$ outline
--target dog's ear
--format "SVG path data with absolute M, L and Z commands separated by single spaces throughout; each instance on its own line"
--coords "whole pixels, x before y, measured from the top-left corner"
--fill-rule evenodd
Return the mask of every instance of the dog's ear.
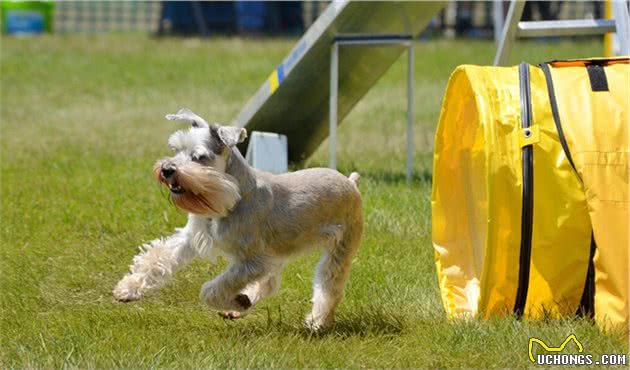
M 247 137 L 247 131 L 245 128 L 241 128 L 230 126 L 220 126 L 218 129 L 218 134 L 221 140 L 226 146 L 231 147 L 243 142 Z
M 208 128 L 209 126 L 207 122 L 202 118 L 187 108 L 182 108 L 175 114 L 169 114 L 164 117 L 168 120 L 175 121 L 185 121 L 190 123 L 194 127 L 201 127 Z

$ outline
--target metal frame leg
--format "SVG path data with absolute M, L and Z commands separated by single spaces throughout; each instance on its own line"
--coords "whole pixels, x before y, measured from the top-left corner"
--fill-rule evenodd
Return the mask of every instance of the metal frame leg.
M 408 46 L 408 70 L 407 93 L 407 163 L 406 176 L 407 182 L 411 182 L 413 175 L 413 156 L 414 152 L 413 137 L 413 93 L 414 71 L 414 49 L 413 42 L 410 42 Z
M 511 1 L 506 20 L 503 25 L 502 35 L 497 50 L 493 64 L 496 66 L 505 65 L 508 61 L 511 49 L 516 39 L 516 35 L 518 30 L 518 24 L 522 16 L 525 5 L 525 1 L 515 1 Z
M 333 42 L 331 49 L 330 76 L 330 89 L 329 112 L 329 167 L 336 170 L 336 152 L 337 130 L 338 88 L 338 71 L 339 47 L 338 43 Z
M 612 3 L 613 12 L 616 24 L 616 32 L 619 43 L 619 55 L 627 55 L 630 51 L 630 46 L 627 44 L 630 43 L 630 27 L 629 22 L 630 19 L 627 2 L 618 0 L 613 0 Z
M 493 26 L 494 30 L 493 30 L 495 42 L 499 43 L 501 39 L 502 31 L 504 27 L 504 14 L 503 1 L 502 0 L 498 1 L 492 1 L 493 21 Z
M 333 169 L 337 167 L 336 155 L 337 139 L 339 81 L 338 80 L 339 58 L 339 47 L 345 45 L 351 46 L 388 45 L 403 45 L 407 47 L 408 57 L 407 98 L 407 144 L 406 154 L 407 158 L 406 169 L 406 176 L 407 182 L 411 182 L 413 175 L 414 139 L 413 133 L 414 93 L 414 48 L 412 36 L 397 37 L 378 35 L 373 37 L 366 36 L 360 37 L 355 36 L 351 39 L 342 39 L 334 41 L 331 46 L 330 73 L 329 116 L 329 167 Z

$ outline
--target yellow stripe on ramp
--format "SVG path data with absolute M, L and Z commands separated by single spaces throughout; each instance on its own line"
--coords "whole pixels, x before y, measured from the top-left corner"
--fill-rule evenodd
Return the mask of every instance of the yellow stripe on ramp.
M 268 79 L 269 83 L 269 89 L 271 94 L 273 94 L 278 87 L 279 86 L 279 82 L 277 70 L 274 70 L 271 74 Z

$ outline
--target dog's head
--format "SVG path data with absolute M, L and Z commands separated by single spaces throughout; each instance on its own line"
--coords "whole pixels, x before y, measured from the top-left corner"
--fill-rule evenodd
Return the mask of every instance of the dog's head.
M 228 158 L 231 152 L 231 148 L 246 139 L 246 129 L 207 123 L 204 119 L 184 107 L 175 114 L 170 114 L 165 117 L 169 120 L 185 121 L 190 123 L 191 127 L 186 130 L 180 130 L 171 135 L 167 143 L 175 153 L 172 157 L 168 157 L 157 161 L 154 167 L 154 174 L 157 180 L 169 188 L 171 198 L 176 206 L 191 213 L 212 217 L 225 217 L 228 213 L 240 199 L 239 188 L 236 180 L 225 172 Z

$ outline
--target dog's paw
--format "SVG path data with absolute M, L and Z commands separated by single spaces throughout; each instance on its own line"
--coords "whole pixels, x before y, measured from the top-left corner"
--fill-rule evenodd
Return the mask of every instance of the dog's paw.
M 332 326 L 334 319 L 328 319 L 316 318 L 312 313 L 307 316 L 305 320 L 304 325 L 306 329 L 315 332 L 319 332 Z
M 137 300 L 142 297 L 142 283 L 141 279 L 137 276 L 133 274 L 128 274 L 117 284 L 113 291 L 113 295 L 116 300 L 122 302 L 128 302 Z
M 223 311 L 225 312 L 220 312 L 218 313 L 221 318 L 228 320 L 234 320 L 243 318 L 246 315 L 242 313 L 237 311 Z

